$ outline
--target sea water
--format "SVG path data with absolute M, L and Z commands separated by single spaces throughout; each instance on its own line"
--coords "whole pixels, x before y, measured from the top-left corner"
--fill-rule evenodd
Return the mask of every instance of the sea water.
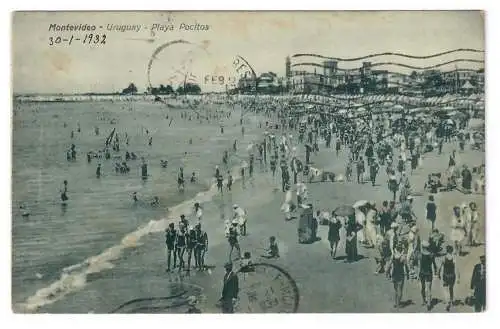
M 239 109 L 224 108 L 234 112 L 229 119 L 223 120 L 225 133 L 221 134 L 218 120 L 200 122 L 191 110 L 191 121 L 180 117 L 181 109 L 170 109 L 161 103 L 139 102 L 39 102 L 14 104 L 13 127 L 12 220 L 12 299 L 15 311 L 33 311 L 84 286 L 87 276 L 113 267 L 113 261 L 117 260 L 126 248 L 139 244 L 142 237 L 150 233 L 163 231 L 166 225 L 164 218 L 177 218 L 183 213 L 189 213 L 194 202 L 208 202 L 217 193 L 212 180 L 215 165 L 220 165 L 222 152 L 231 148 L 234 140 L 241 137 Z M 115 127 L 120 137 L 120 152 L 112 152 L 112 160 L 93 160 L 87 164 L 86 153 L 103 148 L 106 138 Z M 138 160 L 128 161 L 131 171 L 127 174 L 114 173 L 115 156 L 124 158 L 125 151 L 137 153 Z M 257 117 L 246 117 L 246 141 L 262 137 L 256 127 Z M 185 167 L 186 190 L 183 194 L 177 191 L 176 179 L 179 166 Z M 61 205 L 60 192 L 63 180 L 68 180 L 68 201 L 66 206 Z M 148 162 L 149 177 L 144 182 L 140 176 L 141 156 Z M 77 161 L 66 161 L 66 153 L 73 143 L 77 151 Z M 154 196 L 160 197 L 160 207 L 151 207 L 150 202 Z M 188 183 L 192 171 L 200 178 L 197 184 Z M 102 163 L 102 177 L 97 179 L 95 173 L 98 162 Z M 207 105 L 198 110 L 203 115 L 208 110 L 215 110 L 215 106 Z M 169 160 L 168 168 L 161 168 L 159 160 Z M 140 200 L 135 204 L 130 196 L 136 191 Z M 231 165 L 239 165 L 239 157 L 232 156 Z M 124 132 L 129 135 L 129 146 L 125 145 Z M 244 146 L 240 145 L 240 157 L 245 157 Z M 153 139 L 152 147 L 147 144 L 150 135 Z M 95 126 L 99 127 L 100 135 L 95 134 Z M 23 216 L 23 212 L 29 212 L 29 217 Z M 27 210 L 19 209 L 22 204 Z M 76 131 L 79 124 L 81 131 Z

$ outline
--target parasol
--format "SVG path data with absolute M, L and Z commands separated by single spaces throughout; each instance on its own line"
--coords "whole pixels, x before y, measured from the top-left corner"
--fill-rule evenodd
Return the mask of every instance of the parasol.
M 350 216 L 354 214 L 355 210 L 353 207 L 353 206 L 346 205 L 342 205 L 342 206 L 337 207 L 333 212 L 335 216 Z
M 358 208 L 363 206 L 367 204 L 369 202 L 365 200 L 360 200 L 356 202 L 355 202 L 352 207 L 354 208 Z

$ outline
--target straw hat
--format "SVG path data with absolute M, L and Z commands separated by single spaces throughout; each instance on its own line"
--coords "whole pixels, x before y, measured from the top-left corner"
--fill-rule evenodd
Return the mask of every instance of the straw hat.
M 412 232 L 415 233 L 419 230 L 418 229 L 417 226 L 413 226 L 411 229 Z
M 422 241 L 422 248 L 429 248 L 430 245 L 428 241 L 427 240 L 423 240 L 425 241 Z
M 393 228 L 397 228 L 399 225 L 397 223 L 393 222 L 390 227 Z

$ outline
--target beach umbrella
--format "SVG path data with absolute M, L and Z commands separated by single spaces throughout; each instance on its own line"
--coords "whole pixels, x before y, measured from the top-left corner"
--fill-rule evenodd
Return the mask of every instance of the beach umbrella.
M 400 110 L 404 110 L 404 107 L 403 106 L 398 104 L 399 105 L 396 105 L 392 108 L 395 110 L 399 111 Z
M 369 201 L 363 200 L 358 200 L 360 201 L 356 201 L 353 205 L 352 207 L 354 208 L 358 208 L 363 206 L 369 203 L 367 202 Z
M 335 216 L 350 216 L 354 214 L 355 213 L 355 209 L 351 206 L 347 205 L 344 205 L 337 207 L 333 212 Z

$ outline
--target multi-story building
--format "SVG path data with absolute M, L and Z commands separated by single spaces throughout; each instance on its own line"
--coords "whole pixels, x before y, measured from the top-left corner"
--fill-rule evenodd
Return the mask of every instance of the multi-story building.
M 476 70 L 463 70 L 458 69 L 442 73 L 442 77 L 445 85 L 447 86 L 446 91 L 452 93 L 459 93 L 464 92 L 463 86 L 467 86 L 467 92 L 484 92 L 484 69 Z M 469 85 L 472 85 L 471 89 Z
M 330 60 L 328 61 L 324 61 L 323 63 L 323 67 L 324 83 L 327 87 L 327 89 L 330 89 L 335 88 L 340 85 L 344 83 L 345 83 L 345 74 L 342 72 L 338 70 L 338 65 L 337 61 L 334 61 Z
M 319 93 L 323 91 L 324 80 L 324 76 L 320 74 L 303 71 L 293 71 L 291 81 L 291 90 L 297 93 Z
M 238 89 L 242 92 L 244 92 L 255 91 L 257 86 L 257 79 L 254 77 L 250 75 L 245 74 L 245 76 L 239 79 L 238 84 Z
M 462 87 L 467 81 L 474 87 L 473 92 L 484 91 L 484 70 L 473 71 L 469 70 L 456 70 L 448 72 L 442 72 L 435 70 L 415 72 L 409 75 L 398 73 L 392 73 L 387 70 L 374 70 L 371 62 L 364 62 L 359 69 L 339 69 L 337 61 L 327 60 L 322 62 L 322 73 L 302 71 L 292 71 L 290 59 L 288 56 L 285 63 L 286 81 L 288 90 L 300 93 L 325 93 L 329 94 L 334 92 L 363 93 L 406 93 L 410 94 L 443 93 L 462 92 Z M 471 92 L 469 86 L 466 92 Z
M 388 70 L 372 70 L 372 74 L 371 76 L 373 80 L 374 78 L 375 87 L 375 91 L 379 91 L 386 90 L 388 87 L 388 78 L 389 74 Z

